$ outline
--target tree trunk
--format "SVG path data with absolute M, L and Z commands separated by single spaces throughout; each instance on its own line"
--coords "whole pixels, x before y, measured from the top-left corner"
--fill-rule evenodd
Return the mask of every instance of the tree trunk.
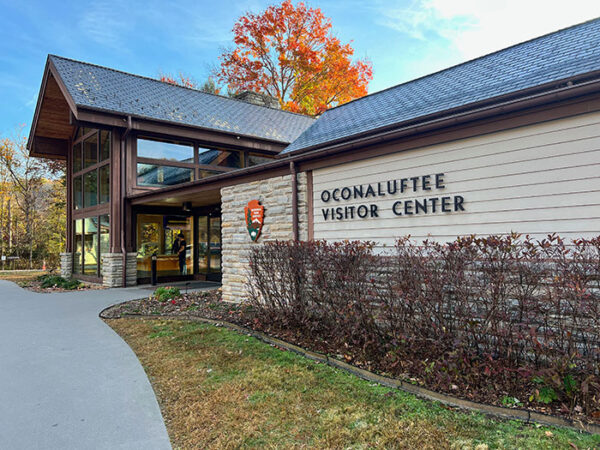
M 5 245 L 4 238 L 6 235 L 4 228 L 5 228 L 5 212 L 4 208 L 5 200 L 5 196 L 3 192 L 0 205 L 0 256 L 2 259 L 2 270 L 6 269 L 5 268 L 5 259 L 4 261 L 5 253 Z
M 28 198 L 26 199 L 25 208 L 26 233 L 26 237 L 29 247 L 29 269 L 32 270 L 32 256 L 33 242 L 31 220 L 30 199 Z
M 7 210 L 7 214 L 8 236 L 8 253 L 10 254 L 12 253 L 13 239 L 12 226 L 11 205 L 11 199 L 9 198 L 8 203 Z

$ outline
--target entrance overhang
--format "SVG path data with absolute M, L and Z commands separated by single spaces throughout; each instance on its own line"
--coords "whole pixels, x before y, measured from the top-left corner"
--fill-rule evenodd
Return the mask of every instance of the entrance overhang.
M 135 197 L 131 197 L 131 205 L 135 207 L 144 206 L 169 207 L 178 207 L 182 208 L 186 205 L 192 208 L 196 208 L 214 205 L 220 205 L 221 199 L 220 192 L 220 188 L 199 190 L 195 192 L 168 192 L 161 196 L 158 191 L 154 196 L 146 199 Z
M 132 206 L 143 205 L 172 206 L 191 201 L 194 207 L 220 203 L 220 188 L 244 183 L 270 177 L 290 175 L 289 162 L 282 160 L 275 160 L 271 162 L 251 167 L 234 170 L 207 178 L 149 191 L 130 195 L 128 200 Z

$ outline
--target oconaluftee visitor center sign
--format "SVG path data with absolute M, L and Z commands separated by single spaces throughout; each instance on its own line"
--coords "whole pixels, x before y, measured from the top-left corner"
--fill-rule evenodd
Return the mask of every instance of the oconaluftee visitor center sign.
M 460 195 L 448 196 L 426 196 L 430 193 L 445 189 L 444 178 L 444 172 L 431 175 L 425 175 L 406 178 L 394 179 L 388 181 L 327 189 L 322 191 L 320 195 L 321 201 L 325 204 L 336 204 L 358 200 L 381 197 L 387 197 L 391 199 L 389 209 L 394 216 L 408 216 L 420 214 L 446 213 L 450 212 L 465 211 L 464 204 L 464 197 Z M 378 218 L 382 212 L 376 203 L 362 203 L 357 205 L 332 206 L 320 209 L 324 220 L 345 220 L 370 218 Z M 419 193 L 426 198 L 398 200 L 397 196 L 406 192 Z

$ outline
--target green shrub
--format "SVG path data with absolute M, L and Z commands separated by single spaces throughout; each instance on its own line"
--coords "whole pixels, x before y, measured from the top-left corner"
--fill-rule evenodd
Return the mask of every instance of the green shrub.
M 173 299 L 180 296 L 180 292 L 179 288 L 175 287 L 160 287 L 155 290 L 153 295 L 158 301 L 163 302 Z
M 49 274 L 45 274 L 38 277 L 38 281 L 41 281 L 41 288 L 49 288 L 56 287 L 68 290 L 74 290 L 80 287 L 82 283 L 78 280 L 74 279 L 66 279 L 60 276 L 56 275 Z
M 521 407 L 524 405 L 523 404 L 518 398 L 509 396 L 504 396 L 501 400 L 501 404 L 504 406 L 511 407 L 515 406 L 516 407 Z

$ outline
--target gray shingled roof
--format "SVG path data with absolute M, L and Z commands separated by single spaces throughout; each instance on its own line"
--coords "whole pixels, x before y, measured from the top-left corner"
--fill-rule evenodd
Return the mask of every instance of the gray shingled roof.
M 241 101 L 173 85 L 149 78 L 138 76 L 99 66 L 50 55 L 49 59 L 53 64 L 77 107 L 87 107 L 121 114 L 165 121 L 240 135 L 260 138 L 289 144 L 314 122 L 314 118 L 248 103 Z
M 320 146 L 366 132 L 390 126 L 477 102 L 535 87 L 594 71 L 600 70 L 600 18 L 549 34 L 412 81 L 378 92 L 327 111 L 296 140 L 281 153 L 287 153 Z

